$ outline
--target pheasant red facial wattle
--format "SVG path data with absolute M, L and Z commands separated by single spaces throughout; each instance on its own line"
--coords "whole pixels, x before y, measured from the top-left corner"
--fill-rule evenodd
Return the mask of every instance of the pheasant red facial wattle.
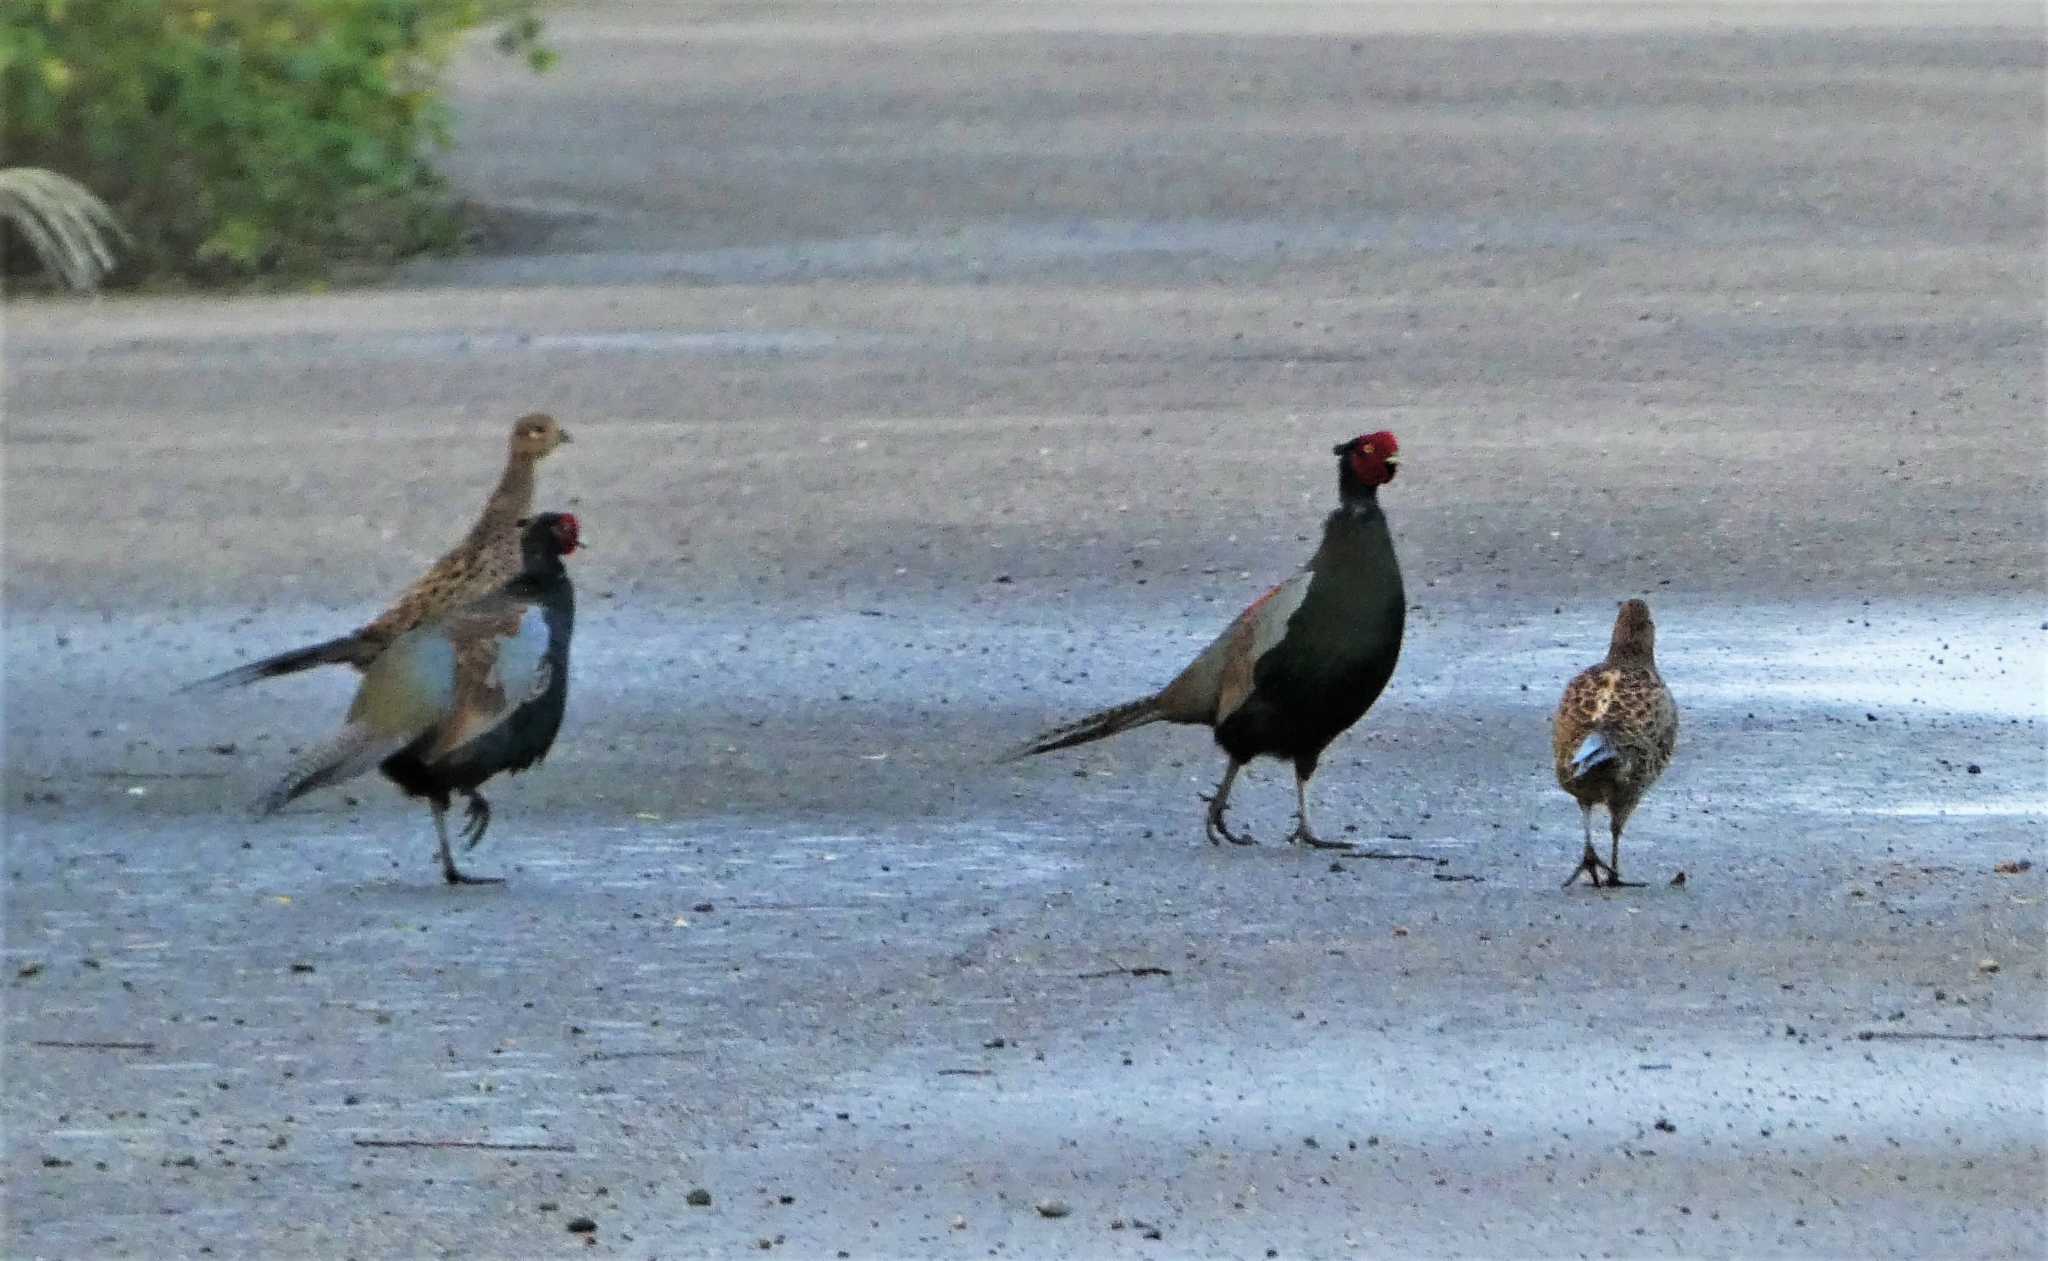
M 1349 478 L 1369 487 L 1377 487 L 1393 480 L 1400 461 L 1398 440 L 1391 432 L 1382 430 L 1360 436 L 1334 448 L 1333 453 L 1343 458 L 1345 471 Z

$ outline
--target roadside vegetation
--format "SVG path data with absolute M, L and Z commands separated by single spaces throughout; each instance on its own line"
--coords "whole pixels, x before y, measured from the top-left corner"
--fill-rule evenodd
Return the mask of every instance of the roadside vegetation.
M 67 287 L 171 279 L 217 284 L 319 280 L 351 265 L 384 263 L 420 251 L 453 248 L 461 237 L 461 216 L 432 159 L 451 142 L 452 113 L 443 92 L 443 73 L 461 38 L 480 27 L 496 25 L 498 49 L 544 71 L 551 61 L 532 0 L 19 0 L 0 7 L 0 166 L 0 219 L 11 276 L 41 274 Z

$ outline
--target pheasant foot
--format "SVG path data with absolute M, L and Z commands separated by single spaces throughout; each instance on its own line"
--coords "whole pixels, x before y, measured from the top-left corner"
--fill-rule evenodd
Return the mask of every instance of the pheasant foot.
M 1584 851 L 1580 862 L 1561 887 L 1569 888 L 1576 882 L 1581 874 L 1587 875 L 1591 886 L 1597 888 L 1603 887 L 1602 872 L 1612 873 L 1612 868 L 1600 858 L 1589 844 Z
M 481 841 L 491 821 L 492 811 L 488 801 L 478 793 L 470 792 L 466 813 L 466 820 L 461 833 L 465 841 L 465 848 L 474 849 Z
M 1224 817 L 1232 787 L 1242 764 L 1233 758 L 1229 763 L 1215 793 L 1200 798 L 1209 804 L 1205 825 L 1206 836 L 1212 845 L 1220 844 L 1223 839 L 1240 846 L 1258 844 L 1249 834 L 1231 832 Z
M 432 814 L 438 841 L 438 855 L 443 869 L 444 879 L 449 885 L 478 884 L 500 884 L 505 882 L 504 877 L 479 877 L 467 875 L 458 869 L 453 858 L 445 822 L 446 808 L 444 800 L 437 798 L 432 803 Z M 488 818 L 488 806 L 484 817 Z
M 1619 874 L 1619 833 L 1618 828 L 1614 836 L 1607 866 L 1608 878 L 1608 887 L 1642 887 L 1642 882 L 1624 881 Z
M 1355 850 L 1355 846 L 1350 842 L 1324 840 L 1313 832 L 1305 819 L 1301 819 L 1296 828 L 1288 838 L 1290 843 L 1325 850 Z
M 489 877 L 469 875 L 454 867 L 452 863 L 444 867 L 444 880 L 451 885 L 485 885 L 506 883 L 505 877 Z
M 1211 804 L 1205 819 L 1205 832 L 1211 844 L 1215 845 L 1227 840 L 1231 844 L 1241 846 L 1255 846 L 1259 843 L 1247 833 L 1233 832 L 1226 823 L 1221 800 L 1204 797 Z

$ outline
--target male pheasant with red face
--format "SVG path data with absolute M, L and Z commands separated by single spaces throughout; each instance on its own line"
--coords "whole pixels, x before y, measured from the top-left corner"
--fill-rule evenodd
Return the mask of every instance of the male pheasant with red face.
M 1209 807 L 1205 828 L 1211 842 L 1255 843 L 1229 827 L 1225 815 L 1232 784 L 1246 762 L 1263 755 L 1292 760 L 1297 782 L 1297 823 L 1291 842 L 1330 849 L 1349 846 L 1319 838 L 1310 825 L 1305 789 L 1325 748 L 1364 714 L 1382 692 L 1396 667 L 1405 621 L 1405 593 L 1388 525 L 1377 499 L 1377 490 L 1395 477 L 1400 451 L 1393 435 L 1383 430 L 1338 445 L 1340 506 L 1326 518 L 1321 544 L 1304 569 L 1254 602 L 1175 679 L 1154 695 L 1094 714 L 1039 736 L 1010 756 L 1022 757 L 1074 746 L 1157 721 L 1208 725 L 1229 761 Z
M 361 671 L 405 632 L 459 605 L 486 595 L 521 572 L 520 524 L 530 511 L 535 492 L 535 465 L 571 438 L 551 416 L 535 412 L 513 422 L 506 465 L 480 515 L 463 539 L 402 593 L 387 611 L 351 633 L 316 645 L 281 653 L 188 685 L 185 690 L 228 688 L 328 664 L 347 664 Z
M 445 817 L 453 792 L 470 799 L 465 837 L 471 849 L 481 840 L 490 820 L 490 804 L 475 790 L 496 773 L 521 771 L 547 755 L 563 718 L 574 613 L 573 588 L 561 560 L 580 546 L 578 523 L 571 515 L 548 513 L 532 518 L 522 531 L 523 569 L 497 592 L 406 631 L 368 666 L 341 732 L 305 753 L 256 808 L 267 815 L 315 788 L 340 783 L 376 767 L 408 795 L 427 798 L 435 822 L 444 877 L 449 884 L 498 882 L 461 873 L 451 854 Z
M 1620 606 L 1606 659 L 1575 676 L 1566 687 L 1553 724 L 1554 767 L 1559 785 L 1580 803 L 1585 836 L 1582 860 L 1565 883 L 1567 888 L 1583 873 L 1599 888 L 1604 870 L 1608 888 L 1640 884 L 1622 880 L 1619 870 L 1619 840 L 1632 811 L 1668 765 L 1675 751 L 1679 718 L 1674 699 L 1659 674 L 1655 660 L 1655 628 L 1646 602 L 1633 598 Z M 1590 824 L 1595 805 L 1606 805 L 1610 819 L 1611 845 L 1610 858 L 1603 865 L 1594 848 Z

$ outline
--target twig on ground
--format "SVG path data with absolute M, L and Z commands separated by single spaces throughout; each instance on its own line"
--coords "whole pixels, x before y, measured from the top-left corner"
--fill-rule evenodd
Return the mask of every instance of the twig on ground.
M 373 1139 L 358 1138 L 353 1140 L 356 1147 L 386 1149 L 454 1149 L 496 1151 L 575 1152 L 577 1148 L 571 1143 L 524 1143 L 469 1140 L 403 1139 Z
M 1112 968 L 1100 971 L 1078 974 L 1076 979 L 1100 979 L 1120 975 L 1134 977 L 1172 976 L 1171 969 L 1152 965 L 1129 966 L 1118 964 Z
M 1879 1040 L 1910 1041 L 1963 1041 L 1970 1042 L 2006 1040 L 2036 1042 L 2048 1042 L 2048 1032 L 1940 1033 L 1936 1032 L 1884 1031 L 1858 1031 L 1857 1038 L 1862 1041 Z

